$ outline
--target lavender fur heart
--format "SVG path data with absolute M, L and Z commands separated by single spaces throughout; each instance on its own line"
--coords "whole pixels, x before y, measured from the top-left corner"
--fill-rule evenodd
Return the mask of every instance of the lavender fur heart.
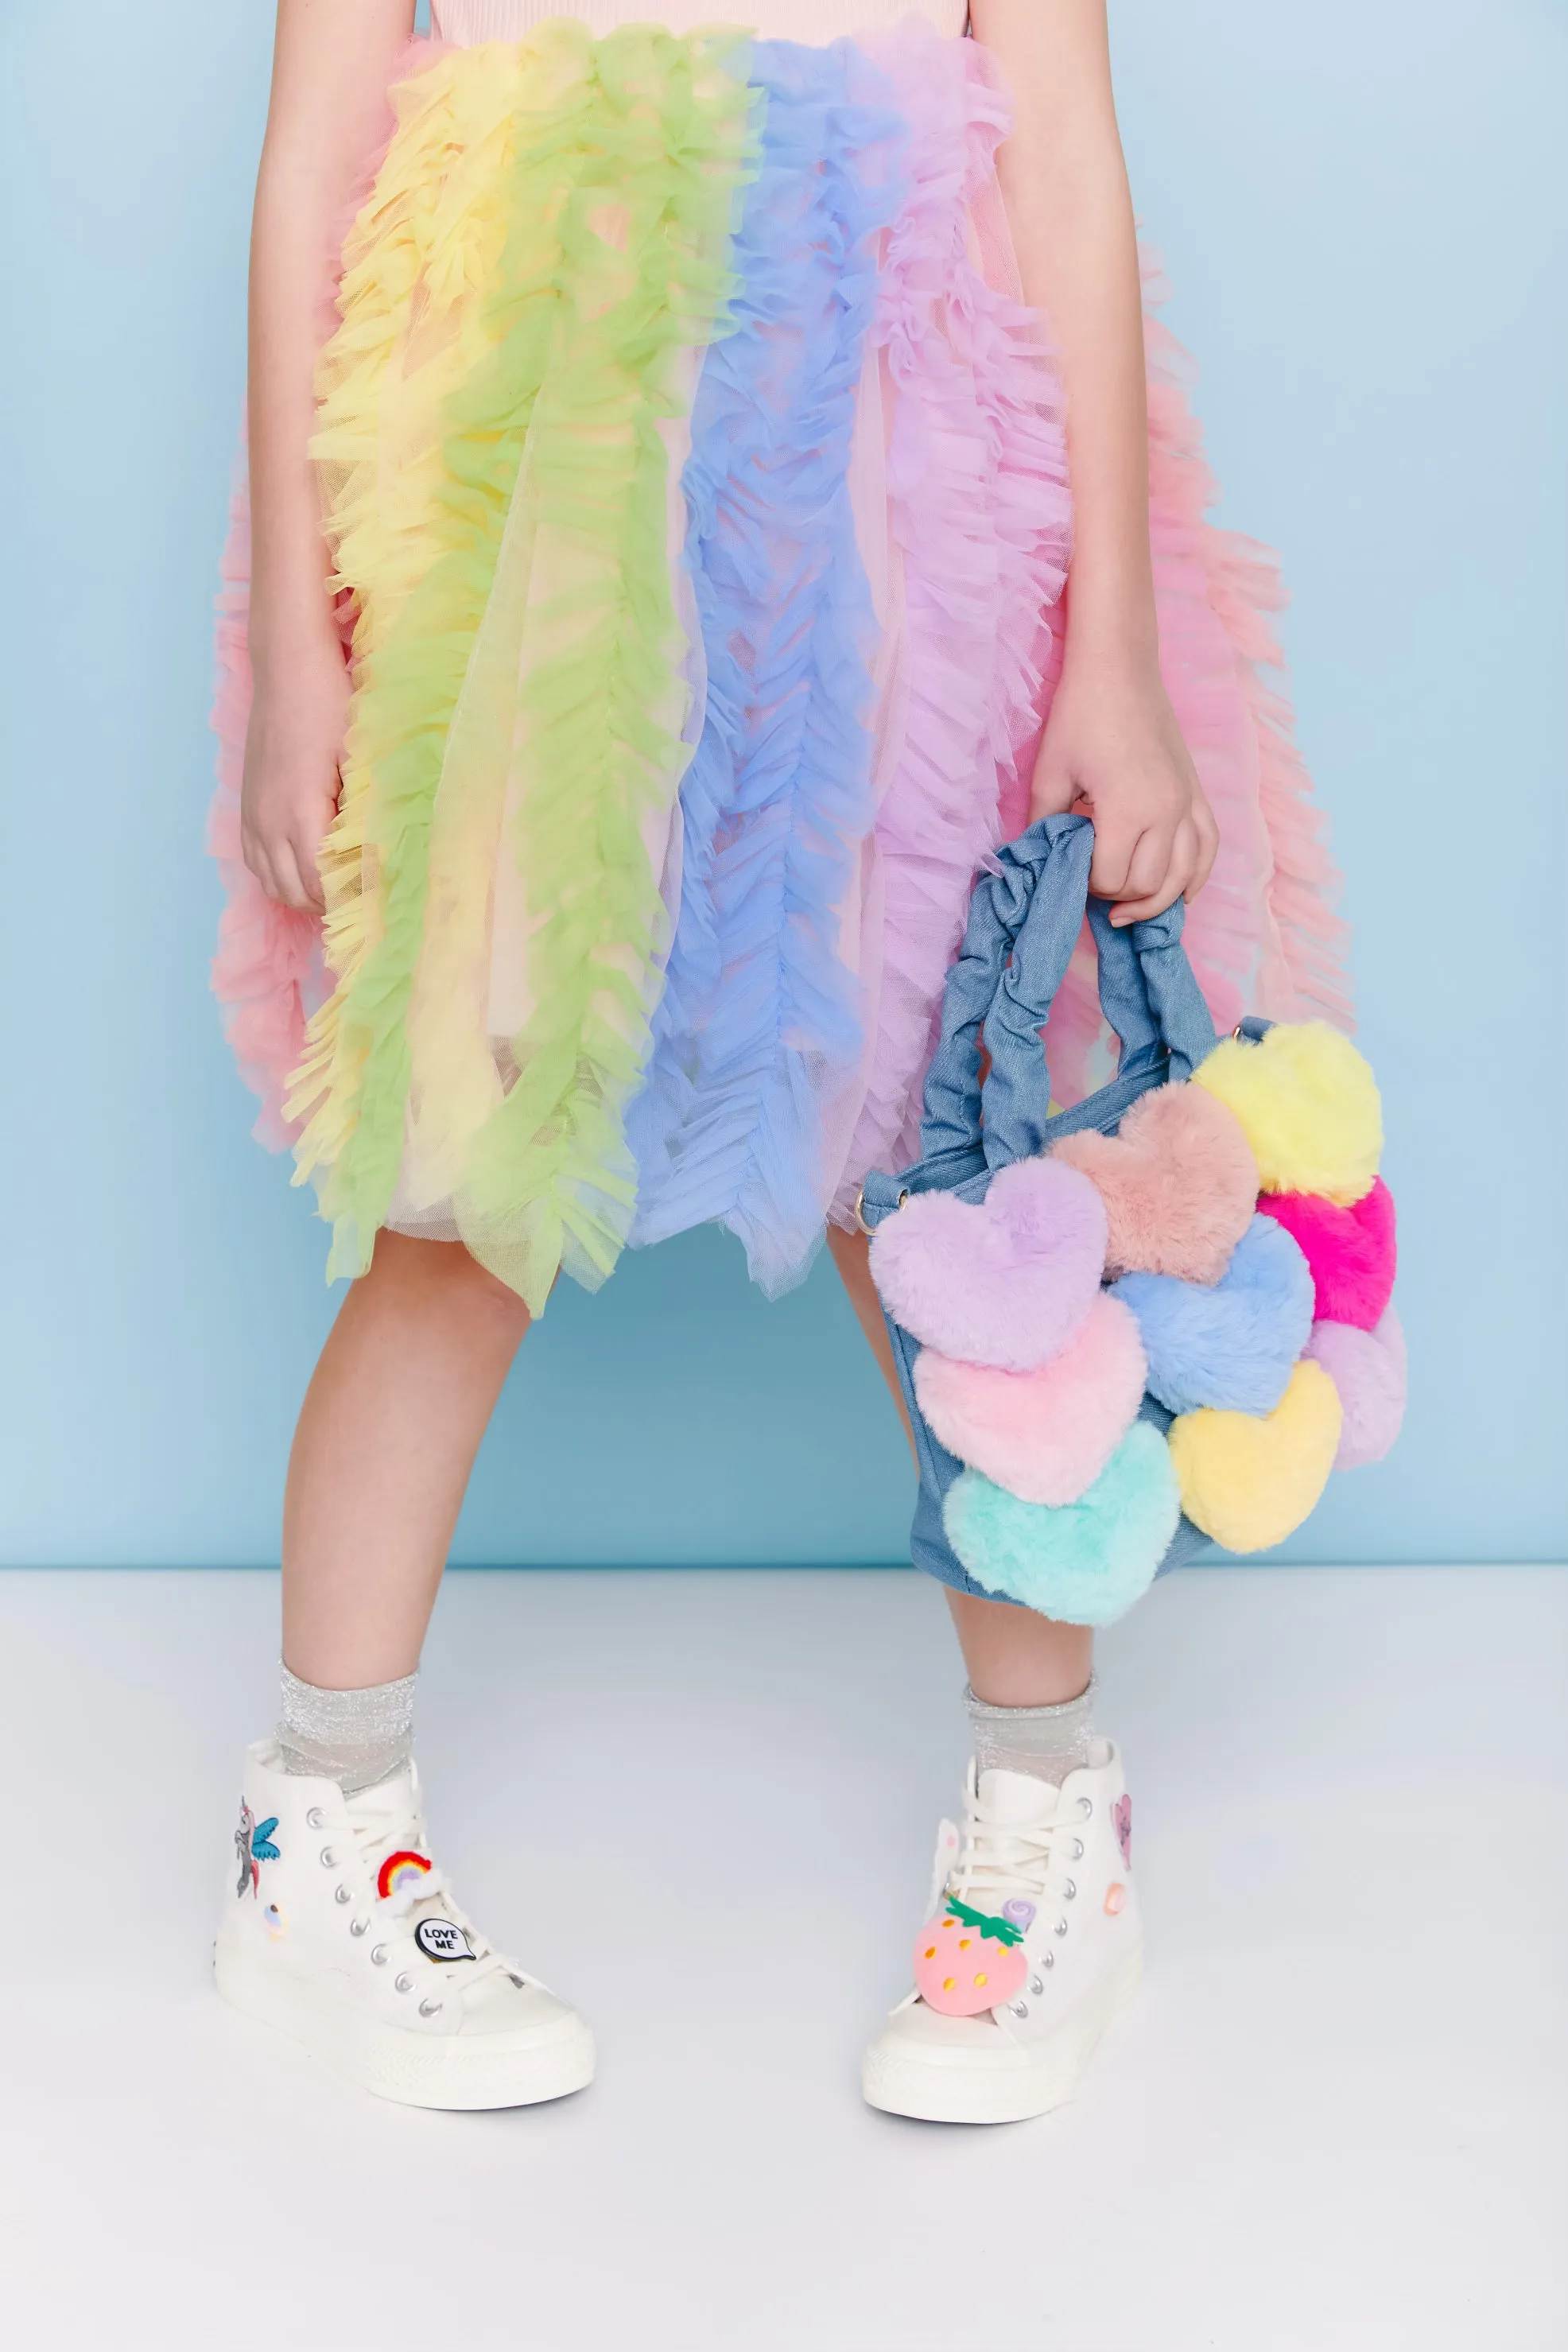
M 1101 1196 L 1088 1177 L 1063 1162 L 1043 1158 L 1019 1161 L 996 1172 L 983 1203 L 970 1204 L 941 1191 L 914 1196 L 879 1226 L 871 1244 L 870 1266 L 886 1311 L 923 1344 L 951 1358 L 1019 1373 L 1039 1368 L 1077 1335 L 1098 1295 L 1107 1249 L 1107 1216 Z
M 1316 1320 L 1306 1353 L 1321 1364 L 1333 1381 L 1343 1409 L 1341 1439 L 1334 1467 L 1342 1470 L 1379 1462 L 1389 1453 L 1399 1433 L 1405 1413 L 1406 1391 L 1406 1357 L 1405 1339 L 1396 1311 L 1389 1305 L 1373 1330 L 1342 1323 Z

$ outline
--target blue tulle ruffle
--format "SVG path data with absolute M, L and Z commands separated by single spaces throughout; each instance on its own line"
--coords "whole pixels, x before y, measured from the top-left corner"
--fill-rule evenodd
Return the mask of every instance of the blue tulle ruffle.
M 743 1240 L 753 1277 L 773 1295 L 802 1277 L 820 1240 L 833 1174 L 824 1167 L 822 1105 L 837 1073 L 853 1071 L 864 1048 L 860 988 L 838 952 L 838 912 L 872 816 L 870 720 L 876 625 L 851 506 L 848 475 L 859 376 L 877 293 L 876 233 L 894 216 L 900 123 L 875 67 L 847 41 L 821 50 L 759 40 L 751 76 L 765 96 L 760 172 L 747 193 L 731 259 L 739 280 L 731 332 L 705 354 L 683 483 L 689 523 L 686 552 L 700 614 L 707 679 L 706 721 L 681 789 L 682 894 L 645 1086 L 627 1118 L 640 1181 L 634 1242 L 652 1242 L 701 1222 L 722 1222 Z

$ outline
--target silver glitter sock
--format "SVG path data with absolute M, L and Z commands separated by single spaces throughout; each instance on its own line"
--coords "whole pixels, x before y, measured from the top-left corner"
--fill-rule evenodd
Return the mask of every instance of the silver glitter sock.
M 1068 1772 L 1089 1762 L 1097 1679 L 1092 1673 L 1085 1690 L 1074 1699 L 1050 1706 L 1015 1707 L 994 1706 L 979 1700 L 968 1685 L 963 1697 L 971 1720 L 977 1769 L 999 1769 L 1033 1777 L 1058 1786 Z
M 284 1664 L 281 1671 L 280 1711 L 276 1736 L 282 1767 L 289 1773 L 336 1780 L 345 1794 L 354 1794 L 387 1778 L 409 1759 L 416 1675 L 373 1686 L 339 1690 L 317 1687 L 296 1677 Z

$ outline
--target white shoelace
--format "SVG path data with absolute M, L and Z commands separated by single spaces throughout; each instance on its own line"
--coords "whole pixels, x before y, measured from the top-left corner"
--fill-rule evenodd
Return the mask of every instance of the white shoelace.
M 1026 1823 L 1007 1818 L 987 1806 L 973 1781 L 968 1791 L 961 1853 L 947 1874 L 947 1891 L 987 1912 L 999 1912 L 1005 1899 L 1021 1897 L 1034 1904 L 1038 1913 L 1048 1895 L 1063 1895 L 1071 1883 L 1068 1874 L 1071 1862 L 1080 1859 L 1085 1849 L 1079 1832 L 1087 1815 L 1085 1799 L 1064 1804 L 1058 1795 L 1055 1811 L 1044 1820 Z
M 374 1899 L 373 1921 L 395 1923 L 406 1935 L 415 1958 L 432 1979 L 441 1979 L 441 1998 L 450 1990 L 467 1996 L 483 1983 L 502 1975 L 516 1982 L 523 1973 L 493 1948 L 458 1903 L 444 1872 L 432 1865 L 429 1871 L 394 1888 L 389 1895 Z M 375 1788 L 357 1793 L 349 1802 L 349 1820 L 355 1844 L 374 1883 L 380 1862 L 412 1832 L 405 1808 L 387 1801 L 377 1804 Z M 474 1958 L 437 1962 L 420 1950 L 414 1935 L 420 1918 L 447 1918 L 465 1933 Z

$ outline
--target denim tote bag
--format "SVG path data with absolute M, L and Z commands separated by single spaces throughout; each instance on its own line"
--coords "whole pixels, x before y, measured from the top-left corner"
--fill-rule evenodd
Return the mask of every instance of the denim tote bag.
M 1094 830 L 1085 816 L 1059 815 L 1045 818 L 1000 852 L 973 891 L 962 951 L 945 984 L 941 1037 L 925 1081 L 921 1160 L 896 1176 L 868 1175 L 859 1201 L 860 1223 L 872 1233 L 915 1194 L 945 1191 L 967 1204 L 983 1202 L 998 1171 L 1084 1129 L 1113 1136 L 1131 1108 L 1151 1090 L 1190 1076 L 1218 1043 L 1212 1018 L 1181 943 L 1184 910 L 1181 900 L 1156 918 L 1121 928 L 1111 926 L 1108 904 L 1088 897 Z M 1053 1117 L 1048 1061 L 1048 1018 L 1080 934 L 1087 908 L 1096 950 L 1100 1005 L 1120 1045 L 1117 1076 L 1097 1093 Z M 887 1321 L 919 1461 L 919 1489 L 910 1544 L 913 1563 L 951 1587 L 990 1598 L 1011 1598 L 975 1582 L 956 1557 L 943 1528 L 943 1503 L 964 1465 L 939 1443 L 921 1412 L 912 1375 L 920 1342 L 889 1314 Z M 1184 1517 L 1160 1566 L 1160 1573 L 1207 1549 L 1208 1538 Z M 1173 1416 L 1147 1394 L 1139 1415 L 1164 1431 Z M 1269 1024 L 1249 1022 L 1243 1031 L 1260 1037 Z M 988 1065 L 982 1082 L 982 1043 Z

